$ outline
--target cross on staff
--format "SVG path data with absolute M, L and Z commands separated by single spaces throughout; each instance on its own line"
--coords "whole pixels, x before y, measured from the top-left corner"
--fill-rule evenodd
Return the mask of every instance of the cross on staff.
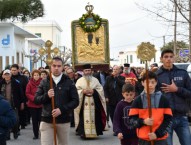
M 40 56 L 43 56 L 41 57 L 45 56 L 45 61 L 44 59 L 45 63 L 49 66 L 49 68 L 51 68 L 50 65 L 51 67 L 52 62 L 52 58 L 55 56 L 57 56 L 60 52 L 59 48 L 56 48 L 56 47 L 53 49 L 51 49 L 51 46 L 54 44 L 49 40 L 47 40 L 45 44 L 45 47 L 47 48 L 40 48 L 38 52 Z M 56 122 L 55 117 L 53 117 L 53 121 L 54 133 L 54 145 L 57 145 L 56 132 Z M 53 89 L 53 85 L 52 78 L 51 69 L 50 70 L 50 89 Z M 51 98 L 52 110 L 56 107 L 55 106 L 54 97 Z
M 148 42 L 146 43 L 142 42 L 140 46 L 139 44 L 137 51 L 138 57 L 139 58 L 143 61 L 145 61 L 146 77 L 147 92 L 147 96 L 148 108 L 149 118 L 152 118 L 152 114 L 151 101 L 149 90 L 149 86 L 148 71 L 148 61 L 152 61 L 150 60 L 155 57 L 155 53 L 156 51 L 154 47 L 154 45 L 153 45 Z M 151 125 L 150 127 L 150 132 L 151 134 L 153 129 Z M 154 145 L 154 140 L 151 140 L 151 145 Z

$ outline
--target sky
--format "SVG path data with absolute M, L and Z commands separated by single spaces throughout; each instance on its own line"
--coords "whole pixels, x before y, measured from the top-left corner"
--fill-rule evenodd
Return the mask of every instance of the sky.
M 62 35 L 62 45 L 67 46 L 65 47 L 71 48 L 72 44 L 71 39 L 71 22 L 74 20 L 78 20 L 82 15 L 86 13 L 85 7 L 89 1 L 94 7 L 93 13 L 98 14 L 102 18 L 108 19 L 109 23 L 109 32 L 110 54 L 110 58 L 117 58 L 119 51 L 136 50 L 138 45 L 142 42 L 150 42 L 155 45 L 156 49 L 159 49 L 163 44 L 163 36 L 170 32 L 169 27 L 158 21 L 156 21 L 156 18 L 152 16 L 147 12 L 142 10 L 135 4 L 136 2 L 141 5 L 149 8 L 156 4 L 157 0 L 41 0 L 44 5 L 45 15 L 42 19 L 49 20 L 54 20 L 60 25 L 63 30 Z M 166 41 L 170 41 L 173 39 L 169 37 Z

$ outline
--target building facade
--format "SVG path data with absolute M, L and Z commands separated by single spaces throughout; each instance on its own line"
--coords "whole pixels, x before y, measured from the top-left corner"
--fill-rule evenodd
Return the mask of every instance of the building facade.
M 121 65 L 121 67 L 124 63 L 128 63 L 132 65 L 130 66 L 139 67 L 143 67 L 145 66 L 144 62 L 140 60 L 137 56 L 136 49 L 127 49 L 129 50 L 119 52 L 119 56 L 118 57 L 119 61 L 119 65 Z M 155 54 L 155 58 L 154 58 L 148 63 L 152 63 L 157 62 L 155 63 L 160 63 L 160 57 L 161 51 L 159 50 L 157 50 Z
M 31 21 L 27 23 L 23 24 L 19 23 L 15 23 L 18 25 L 24 29 L 25 29 L 30 32 L 38 36 L 44 40 L 46 41 L 49 40 L 53 43 L 53 47 L 58 47 L 58 49 L 61 45 L 61 34 L 63 30 L 61 28 L 56 21 L 50 20 L 46 20 L 40 21 L 35 20 Z
M 44 45 L 44 41 L 37 36 L 23 29 L 12 23 L 2 23 L 4 22 L 0 23 L 0 66 L 0 71 L 2 71 L 6 66 L 11 65 L 15 63 L 19 64 L 25 67 L 30 70 L 31 66 L 31 57 L 26 57 L 27 55 L 31 55 L 30 52 L 31 49 L 36 50 L 36 51 Z M 29 38 L 33 39 L 37 38 L 39 39 L 38 42 L 32 40 L 30 41 L 26 40 Z M 31 47 L 27 47 L 26 44 L 29 46 Z

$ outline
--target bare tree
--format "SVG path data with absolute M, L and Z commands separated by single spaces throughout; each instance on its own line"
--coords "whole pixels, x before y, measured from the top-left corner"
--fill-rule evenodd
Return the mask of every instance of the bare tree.
M 176 50 L 176 41 L 178 38 L 185 41 L 188 41 L 189 43 L 189 51 L 191 55 L 191 0 L 169 0 L 165 2 L 165 3 L 160 0 L 150 9 L 145 7 L 141 4 L 140 3 L 136 3 L 137 6 L 141 9 L 148 12 L 149 13 L 153 16 L 154 14 L 156 20 L 163 22 L 165 22 L 169 27 L 172 26 L 174 27 L 174 47 L 175 49 Z M 177 35 L 178 36 L 180 37 L 177 38 Z M 175 53 L 177 52 L 175 51 Z M 187 31 L 188 30 L 190 31 Z

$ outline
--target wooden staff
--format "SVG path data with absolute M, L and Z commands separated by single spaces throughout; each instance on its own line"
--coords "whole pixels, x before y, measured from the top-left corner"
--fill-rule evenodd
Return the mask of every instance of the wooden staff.
M 149 118 L 153 117 L 152 116 L 152 114 L 151 101 L 149 89 L 149 84 L 148 71 L 148 64 L 146 60 L 146 78 L 147 92 L 147 96 L 148 108 Z M 154 140 L 151 140 L 151 145 L 154 145 Z M 152 126 L 150 126 L 150 133 L 152 133 Z
M 52 75 L 51 70 L 52 58 L 51 54 L 57 55 L 60 51 L 58 48 L 51 49 L 51 46 L 54 44 L 49 40 L 47 40 L 45 44 L 45 47 L 47 48 L 43 48 L 43 47 L 39 49 L 38 53 L 39 53 L 41 57 L 44 56 L 45 56 L 46 59 L 42 60 L 45 61 L 48 66 L 49 66 L 50 78 L 50 89 L 53 89 Z M 56 132 L 56 122 L 55 117 L 53 117 L 53 121 L 54 135 L 54 145 L 57 145 Z M 52 110 L 55 109 L 54 95 L 51 99 Z
M 53 121 L 54 135 L 54 144 L 57 145 L 57 141 L 56 134 L 57 130 L 56 132 L 56 121 L 55 117 L 53 117 Z M 50 70 L 50 89 L 53 89 L 53 84 L 52 77 L 51 68 Z M 52 110 L 55 109 L 55 105 L 54 96 L 51 98 Z

